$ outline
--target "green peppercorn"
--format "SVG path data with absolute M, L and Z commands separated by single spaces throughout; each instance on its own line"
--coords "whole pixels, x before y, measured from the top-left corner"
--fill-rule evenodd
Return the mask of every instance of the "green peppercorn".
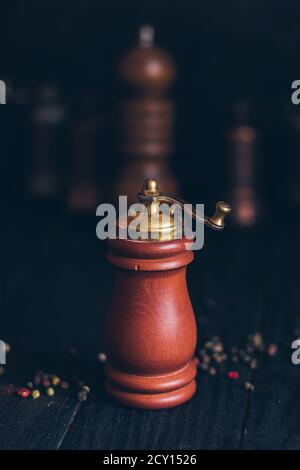
M 213 342 L 209 341 L 204 344 L 204 348 L 207 350 L 212 350 L 214 345 Z
M 34 389 L 31 393 L 32 398 L 34 399 L 38 399 L 40 396 L 40 391 L 36 389 Z
M 61 380 L 58 376 L 54 375 L 51 376 L 51 381 L 54 386 L 58 386 L 60 384 Z
M 54 391 L 53 387 L 48 387 L 46 390 L 47 395 L 49 396 L 53 396 L 55 393 L 55 389 Z
M 263 345 L 263 339 L 261 333 L 257 332 L 252 338 L 253 344 L 255 349 L 261 349 Z

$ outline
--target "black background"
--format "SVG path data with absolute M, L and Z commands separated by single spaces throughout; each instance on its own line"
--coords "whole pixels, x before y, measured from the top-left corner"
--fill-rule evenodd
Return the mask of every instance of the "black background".
M 209 212 L 217 199 L 227 199 L 228 177 L 225 132 L 232 122 L 232 106 L 237 99 L 244 98 L 250 103 L 252 123 L 260 132 L 257 184 L 266 208 L 261 225 L 252 230 L 238 231 L 228 224 L 226 233 L 207 233 L 205 246 L 189 269 L 188 280 L 199 329 L 199 345 L 208 335 L 218 333 L 228 345 L 240 343 L 248 334 L 259 328 L 268 340 L 277 342 L 284 351 L 275 365 L 265 359 L 255 375 L 243 370 L 243 377 L 255 383 L 256 391 L 251 397 L 240 387 L 233 387 L 228 381 L 199 374 L 198 394 L 190 403 L 174 410 L 151 412 L 128 410 L 111 402 L 103 392 L 103 375 L 94 358 L 103 346 L 103 320 L 112 283 L 112 272 L 105 260 L 106 245 L 95 238 L 96 217 L 75 217 L 68 213 L 63 197 L 53 205 L 33 203 L 28 196 L 26 186 L 32 160 L 32 148 L 27 107 L 13 105 L 1 106 L 0 199 L 0 336 L 12 345 L 4 380 L 21 385 L 36 367 L 66 373 L 69 368 L 78 370 L 93 386 L 92 400 L 79 405 L 75 397 L 57 395 L 49 405 L 46 397 L 24 403 L 16 397 L 1 397 L 0 418 L 0 448 L 178 448 L 182 449 L 199 448 L 300 448 L 299 417 L 299 382 L 297 372 L 284 348 L 294 339 L 294 317 L 299 310 L 299 207 L 294 196 L 298 181 L 299 135 L 292 126 L 292 118 L 300 109 L 291 104 L 291 82 L 299 78 L 300 6 L 297 0 L 228 1 L 65 1 L 12 0 L 0 3 L 0 79 L 11 78 L 16 85 L 34 88 L 43 81 L 54 80 L 61 87 L 64 100 L 73 105 L 82 89 L 91 88 L 99 93 L 102 113 L 107 116 L 105 136 L 98 142 L 99 186 L 111 180 L 119 168 L 120 157 L 115 148 L 113 117 L 120 90 L 115 78 L 117 61 L 136 40 L 138 27 L 144 22 L 155 26 L 157 43 L 171 53 L 179 71 L 172 92 L 177 108 L 177 150 L 171 161 L 183 188 L 183 196 L 189 201 L 204 202 Z M 76 346 L 80 355 L 74 360 L 66 357 L 66 350 Z M 69 155 L 68 143 L 59 153 L 63 162 Z
M 119 92 L 119 84 L 115 79 L 117 62 L 127 49 L 135 43 L 139 26 L 147 22 L 155 26 L 157 44 L 168 50 L 174 58 L 178 69 L 178 75 L 172 94 L 177 104 L 177 151 L 173 163 L 177 174 L 181 180 L 186 198 L 208 202 L 223 197 L 227 182 L 224 133 L 232 121 L 232 108 L 237 99 L 243 98 L 249 101 L 252 122 L 259 128 L 261 140 L 261 154 L 259 158 L 259 179 L 266 201 L 271 205 L 270 212 L 276 202 L 283 211 L 283 200 L 289 206 L 292 201 L 286 201 L 296 166 L 293 156 L 291 117 L 296 111 L 291 102 L 291 83 L 299 77 L 299 37 L 300 7 L 297 1 L 214 1 L 207 2 L 185 1 L 75 1 L 13 1 L 1 3 L 1 60 L 0 69 L 3 76 L 12 78 L 15 84 L 33 87 L 46 80 L 55 80 L 62 89 L 65 102 L 74 103 L 83 88 L 95 89 L 99 95 L 103 112 L 108 116 L 112 116 Z M 30 165 L 30 154 L 28 144 L 12 153 L 11 145 L 18 133 L 14 121 L 14 132 L 9 138 L 10 150 L 4 155 L 12 183 L 17 180 L 14 191 L 20 188 L 26 167 Z M 112 159 L 113 136 L 109 136 L 110 142 L 99 142 L 99 160 L 101 164 L 101 176 L 104 182 L 117 171 L 118 157 L 115 153 Z M 7 172 L 2 171 L 1 175 L 7 181 Z

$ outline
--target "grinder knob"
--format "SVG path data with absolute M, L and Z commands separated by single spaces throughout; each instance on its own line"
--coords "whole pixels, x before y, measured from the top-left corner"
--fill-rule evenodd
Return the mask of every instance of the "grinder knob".
M 210 227 L 215 229 L 218 230 L 223 229 L 225 225 L 224 220 L 226 216 L 230 213 L 231 209 L 231 207 L 226 203 L 222 201 L 220 201 L 216 203 L 216 209 L 214 215 L 208 218 L 207 219 L 208 224 L 209 222 Z

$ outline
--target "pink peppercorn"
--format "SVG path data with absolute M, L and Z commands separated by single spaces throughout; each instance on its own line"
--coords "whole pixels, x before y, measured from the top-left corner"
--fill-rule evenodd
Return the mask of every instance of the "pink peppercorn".
M 228 374 L 229 379 L 236 380 L 240 379 L 239 378 L 239 373 L 235 371 L 230 371 Z
M 24 387 L 23 387 L 19 389 L 17 393 L 18 393 L 18 395 L 22 398 L 27 398 L 30 394 L 30 390 Z

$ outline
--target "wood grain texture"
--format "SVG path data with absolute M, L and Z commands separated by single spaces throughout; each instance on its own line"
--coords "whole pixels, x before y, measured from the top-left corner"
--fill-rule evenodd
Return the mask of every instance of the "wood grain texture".
M 80 405 L 75 398 L 56 396 L 49 400 L 46 396 L 36 400 L 22 400 L 17 396 L 11 397 L 2 397 L 0 401 L 0 449 L 58 449 L 60 446 L 75 416 Z
M 280 230 L 276 237 L 270 244 L 267 250 L 269 254 L 266 281 L 264 285 L 264 298 L 261 318 L 262 326 L 269 338 L 275 340 L 280 346 L 279 358 L 274 361 L 266 358 L 257 371 L 255 379 L 256 392 L 251 395 L 243 445 L 244 449 L 300 449 L 300 428 L 299 424 L 300 412 L 299 396 L 300 392 L 300 368 L 291 363 L 291 343 L 297 337 L 294 331 L 295 318 L 299 313 L 300 294 L 299 290 L 300 268 L 300 260 L 299 251 L 296 247 L 298 238 L 297 231 L 285 233 Z
M 187 250 L 185 239 L 162 242 L 123 240 L 109 240 L 108 260 L 115 266 L 114 286 L 106 321 L 106 348 L 108 363 L 106 368 L 107 392 L 118 401 L 125 405 L 141 408 L 155 409 L 176 406 L 191 398 L 196 391 L 194 354 L 196 345 L 196 324 L 186 282 L 186 266 L 193 260 L 193 253 Z

